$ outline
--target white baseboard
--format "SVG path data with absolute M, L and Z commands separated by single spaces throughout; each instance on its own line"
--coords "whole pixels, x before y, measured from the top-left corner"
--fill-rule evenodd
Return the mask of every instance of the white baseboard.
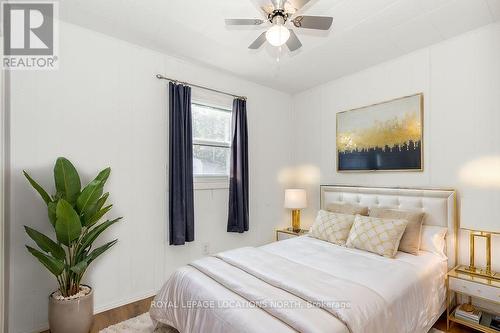
M 114 302 L 103 305 L 95 308 L 94 311 L 94 315 L 116 308 L 148 298 L 157 295 L 157 290 L 153 291 L 147 292 L 146 293 L 127 298 Z M 48 322 L 47 322 L 30 332 L 25 333 L 39 333 L 48 330 L 49 328 Z
M 125 305 L 138 301 L 151 297 L 156 295 L 158 291 L 156 290 L 154 291 L 150 291 L 143 294 L 142 294 L 127 298 L 114 302 L 97 307 L 94 310 L 94 314 L 96 314 L 116 308 Z

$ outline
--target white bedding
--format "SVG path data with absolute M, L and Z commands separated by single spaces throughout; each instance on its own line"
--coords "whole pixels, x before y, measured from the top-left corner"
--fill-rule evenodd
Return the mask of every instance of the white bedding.
M 374 333 L 405 332 L 426 333 L 440 315 L 444 307 L 445 291 L 444 278 L 447 268 L 446 261 L 431 253 L 422 252 L 417 256 L 399 252 L 394 260 L 366 252 L 338 246 L 306 236 L 269 244 L 256 249 L 238 249 L 196 261 L 190 266 L 183 267 L 174 273 L 156 297 L 150 313 L 153 320 L 175 327 L 181 332 L 297 332 Z M 352 301 L 353 307 L 339 311 L 323 305 L 313 306 L 308 301 L 323 301 L 327 304 L 333 301 Z

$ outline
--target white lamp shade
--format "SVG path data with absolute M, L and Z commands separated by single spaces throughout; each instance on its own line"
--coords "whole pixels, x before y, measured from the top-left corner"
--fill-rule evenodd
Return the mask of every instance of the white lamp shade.
M 284 206 L 285 208 L 294 209 L 302 209 L 307 207 L 306 191 L 303 189 L 286 189 L 285 192 L 285 201 Z
M 461 167 L 458 174 L 461 185 L 460 192 L 460 199 L 461 203 L 460 208 L 460 227 L 472 230 L 490 232 L 500 232 L 500 210 L 497 208 L 500 202 L 500 155 L 491 155 L 482 157 L 468 162 Z

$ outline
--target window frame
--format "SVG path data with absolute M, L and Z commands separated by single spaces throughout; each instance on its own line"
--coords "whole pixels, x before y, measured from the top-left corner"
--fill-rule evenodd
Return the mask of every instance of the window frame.
M 224 175 L 216 174 L 208 174 L 196 175 L 193 171 L 194 186 L 195 190 L 212 189 L 224 189 L 229 188 L 229 169 L 228 173 Z M 193 134 L 192 141 L 192 146 L 213 147 L 218 148 L 222 148 L 231 150 L 231 142 L 224 142 L 220 141 L 208 140 L 195 139 Z M 195 101 L 191 101 L 191 106 L 195 105 L 199 107 L 211 109 L 215 111 L 219 111 L 225 112 L 231 114 L 232 110 L 228 107 L 228 108 L 221 107 L 198 101 L 194 100 Z M 232 127 L 232 119 L 230 124 Z

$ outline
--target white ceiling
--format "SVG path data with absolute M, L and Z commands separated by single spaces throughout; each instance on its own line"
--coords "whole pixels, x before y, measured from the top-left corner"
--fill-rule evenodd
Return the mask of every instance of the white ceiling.
M 65 0 L 60 2 L 60 15 L 61 19 L 150 48 L 212 66 L 264 85 L 283 91 L 294 93 L 396 57 L 490 23 L 500 20 L 500 0 L 313 0 L 302 10 L 302 14 L 334 16 L 334 23 L 331 32 L 323 32 L 295 29 L 303 44 L 302 48 L 292 54 L 284 48 L 277 63 L 278 49 L 267 45 L 259 50 L 248 50 L 248 46 L 266 27 L 225 27 L 224 18 L 260 18 L 260 13 L 255 3 L 249 0 Z

